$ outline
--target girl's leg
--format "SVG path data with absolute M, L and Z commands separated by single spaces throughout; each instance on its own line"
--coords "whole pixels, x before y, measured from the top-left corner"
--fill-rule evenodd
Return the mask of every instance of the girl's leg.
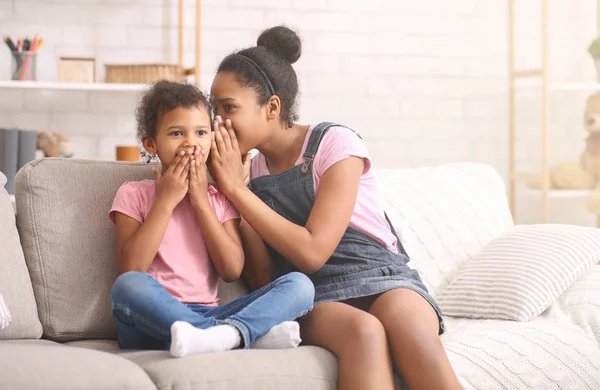
M 215 319 L 193 311 L 173 297 L 165 290 L 163 286 L 148 274 L 137 272 L 127 272 L 117 278 L 112 288 L 112 305 L 113 315 L 118 331 L 118 337 L 119 345 L 124 349 L 157 349 L 168 350 L 171 340 L 170 327 L 176 321 L 185 321 L 199 328 L 208 328 L 216 325 Z
M 439 324 L 437 316 L 433 308 L 421 295 L 409 289 L 394 289 L 380 295 L 371 306 L 369 312 L 380 320 L 384 327 L 390 344 L 395 362 L 403 377 L 411 390 L 428 389 L 463 389 L 460 384 L 447 357 L 439 336 Z
M 364 311 L 344 303 L 336 302 L 327 302 L 315 306 L 313 310 L 300 320 L 301 332 L 304 343 L 322 347 L 332 352 L 338 359 L 338 390 L 393 390 L 394 384 L 392 366 L 384 327 L 376 317 Z
M 250 347 L 255 340 L 264 335 L 273 327 L 284 322 L 293 320 L 307 313 L 312 308 L 314 300 L 314 286 L 307 276 L 298 272 L 292 272 L 281 277 L 267 285 L 243 297 L 213 309 L 207 314 L 215 319 L 217 323 L 233 325 L 241 331 L 244 348 Z

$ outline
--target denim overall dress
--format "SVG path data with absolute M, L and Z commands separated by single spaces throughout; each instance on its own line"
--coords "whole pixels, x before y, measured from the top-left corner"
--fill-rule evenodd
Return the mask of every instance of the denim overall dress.
M 385 215 L 391 230 L 397 239 L 398 253 L 391 251 L 377 240 L 353 228 L 348 226 L 340 242 L 327 262 L 317 271 L 309 275 L 315 287 L 315 304 L 331 301 L 344 301 L 349 299 L 373 295 L 397 288 L 406 288 L 416 292 L 429 302 L 436 312 L 439 321 L 441 334 L 444 328 L 440 309 L 423 284 L 419 275 L 407 265 L 409 259 L 387 215 Z M 303 156 L 305 162 L 277 174 L 262 176 L 251 180 L 249 187 L 254 194 L 280 215 L 299 226 L 305 226 L 316 198 L 313 180 L 313 161 L 322 139 L 330 127 L 339 125 L 327 122 L 315 125 Z M 281 255 L 267 244 L 267 248 L 275 265 L 277 277 L 298 270 Z

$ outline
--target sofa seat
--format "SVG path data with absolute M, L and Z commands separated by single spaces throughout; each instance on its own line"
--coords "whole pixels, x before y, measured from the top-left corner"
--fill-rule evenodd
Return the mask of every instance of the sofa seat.
M 113 354 L 71 347 L 47 340 L 5 340 L 0 343 L 0 369 L 2 373 L 0 381 L 0 388 L 14 390 L 44 389 L 49 390 L 112 389 L 143 390 L 157 389 L 154 384 L 143 368 L 131 361 Z
M 337 381 L 337 361 L 331 353 L 321 348 L 309 346 L 303 346 L 295 349 L 275 350 L 241 350 L 179 358 L 172 358 L 167 351 L 121 351 L 116 342 L 111 340 L 85 340 L 66 343 L 69 346 L 113 353 L 138 365 L 144 370 L 160 390 L 218 390 L 225 389 L 266 390 L 290 389 L 335 390 Z

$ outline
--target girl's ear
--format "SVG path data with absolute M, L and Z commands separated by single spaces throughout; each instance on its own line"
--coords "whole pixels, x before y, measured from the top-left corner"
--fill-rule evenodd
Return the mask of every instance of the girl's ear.
M 156 154 L 156 146 L 155 142 L 151 137 L 146 134 L 144 135 L 143 135 L 141 140 L 145 150 L 150 154 Z
M 267 119 L 278 119 L 280 115 L 281 111 L 281 102 L 278 96 L 277 95 L 273 95 L 266 104 L 267 106 Z

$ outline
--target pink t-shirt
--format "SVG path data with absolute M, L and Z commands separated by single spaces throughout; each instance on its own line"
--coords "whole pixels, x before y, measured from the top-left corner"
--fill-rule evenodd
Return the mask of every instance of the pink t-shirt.
M 174 210 L 157 253 L 147 272 L 152 276 L 174 297 L 183 303 L 193 303 L 211 306 L 218 306 L 217 288 L 219 277 L 212 263 L 194 210 L 187 195 Z M 132 218 L 141 223 L 145 221 L 155 200 L 155 183 L 152 179 L 136 182 L 126 182 L 121 186 L 116 195 L 109 216 L 112 222 L 115 222 L 115 212 L 120 212 Z M 228 199 L 212 185 L 209 185 L 209 201 L 221 223 L 240 217 L 238 212 Z
M 371 162 L 364 142 L 351 130 L 343 127 L 336 126 L 330 128 L 323 137 L 313 162 L 313 177 L 314 187 L 317 195 L 320 180 L 325 171 L 338 162 L 352 156 L 363 158 L 365 162 L 365 168 L 360 181 L 356 204 L 349 225 L 353 228 L 375 239 L 391 250 L 397 252 L 397 239 L 391 231 L 383 210 L 378 199 L 376 179 L 371 167 Z M 252 177 L 255 178 L 270 174 L 265 157 L 259 153 L 252 159 Z M 311 125 L 308 131 L 299 157 L 295 165 L 304 163 L 303 155 L 315 125 Z

